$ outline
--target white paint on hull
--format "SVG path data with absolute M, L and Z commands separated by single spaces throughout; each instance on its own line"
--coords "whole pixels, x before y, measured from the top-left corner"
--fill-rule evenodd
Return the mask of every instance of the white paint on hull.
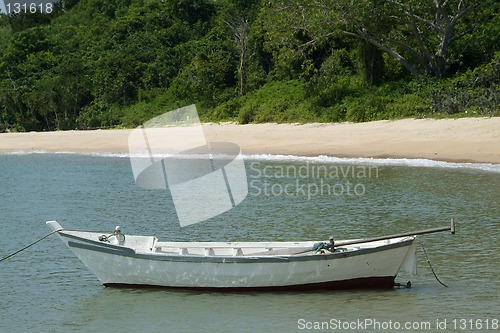
M 115 245 L 98 241 L 99 233 L 64 230 L 59 232 L 60 237 L 92 273 L 104 284 L 122 284 L 196 288 L 243 288 L 282 287 L 336 282 L 370 278 L 395 277 L 401 268 L 412 270 L 415 266 L 416 237 L 404 237 L 343 247 L 342 251 L 321 255 L 312 253 L 313 242 L 199 243 L 158 243 L 155 237 L 135 236 L 127 236 L 123 245 Z M 288 249 L 292 253 L 309 247 L 311 251 L 287 255 L 272 255 L 274 249 Z M 52 224 L 52 228 L 57 229 L 58 225 Z M 273 249 L 267 255 L 262 253 Z

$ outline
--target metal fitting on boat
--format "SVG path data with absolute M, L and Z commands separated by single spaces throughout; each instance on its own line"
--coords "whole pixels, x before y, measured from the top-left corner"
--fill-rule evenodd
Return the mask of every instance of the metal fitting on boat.
M 114 231 L 113 233 L 113 237 L 114 235 L 115 239 L 114 243 L 120 245 L 124 243 L 125 239 L 125 234 L 124 236 L 121 232 L 120 226 L 116 226 Z
M 330 251 L 333 252 L 334 252 L 334 240 L 333 236 L 331 236 L 329 237 L 330 247 Z

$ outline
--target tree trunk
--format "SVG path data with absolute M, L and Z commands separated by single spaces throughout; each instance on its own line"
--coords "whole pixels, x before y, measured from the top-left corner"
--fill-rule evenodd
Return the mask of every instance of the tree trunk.
M 392 57 L 394 58 L 406 68 L 411 73 L 415 76 L 420 76 L 420 71 L 407 60 L 403 56 L 393 49 L 383 44 L 375 38 L 368 36 L 364 34 L 355 33 L 347 31 L 343 31 L 344 34 L 355 37 L 360 38 L 372 44 L 376 47 L 388 53 Z
M 381 52 L 378 48 L 364 40 L 361 40 L 361 48 L 363 64 L 363 68 L 364 80 L 366 84 L 371 85 L 378 85 L 382 81 L 383 69 L 384 62 L 382 57 Z
M 246 93 L 245 68 L 247 54 L 249 31 L 250 28 L 248 20 L 244 17 L 239 17 L 230 22 L 226 21 L 225 22 L 231 30 L 233 34 L 233 39 L 238 49 L 239 63 L 238 71 L 240 90 L 239 92 L 242 97 Z

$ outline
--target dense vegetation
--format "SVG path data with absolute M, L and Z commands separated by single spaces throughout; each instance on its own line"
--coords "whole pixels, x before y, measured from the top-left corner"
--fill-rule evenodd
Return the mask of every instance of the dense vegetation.
M 81 129 L 122 126 L 136 126 L 156 115 L 187 104 L 196 103 L 202 120 L 252 122 L 362 121 L 408 117 L 481 115 L 486 116 L 499 115 L 500 45 L 499 2 L 494 0 L 355 0 L 136 0 L 61 0 L 51 14 L 0 15 L 0 126 L 21 130 Z

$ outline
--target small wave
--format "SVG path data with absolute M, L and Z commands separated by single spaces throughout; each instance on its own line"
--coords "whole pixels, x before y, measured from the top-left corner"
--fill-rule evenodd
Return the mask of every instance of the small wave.
M 500 173 L 500 164 L 482 163 L 463 163 L 438 161 L 427 159 L 397 158 L 364 158 L 366 157 L 355 158 L 337 157 L 324 155 L 316 156 L 303 156 L 291 155 L 269 154 L 241 154 L 244 160 L 279 162 L 305 162 L 314 163 L 337 164 L 371 165 L 384 166 L 397 166 L 416 167 L 437 168 L 460 169 L 469 169 Z M 148 153 L 140 154 L 119 153 L 109 152 L 51 152 L 43 150 L 25 151 L 20 150 L 11 152 L 0 153 L 0 155 L 18 155 L 41 154 L 69 154 L 99 157 L 128 158 L 133 157 L 142 158 L 148 158 L 152 157 Z M 154 154 L 154 158 L 172 158 L 174 154 Z M 183 155 L 175 154 L 175 158 Z M 189 155 L 192 158 L 197 156 Z
M 480 163 L 462 163 L 439 161 L 424 159 L 398 158 L 348 158 L 323 155 L 310 157 L 305 156 L 285 155 L 261 154 L 256 154 L 254 155 L 244 155 L 245 159 L 249 160 L 268 161 L 287 161 L 291 162 L 296 161 L 301 162 L 320 163 L 343 164 L 375 165 L 380 166 L 396 166 L 419 167 L 439 168 L 468 169 L 474 169 L 492 172 L 496 172 L 500 173 L 500 164 Z
M 28 151 L 22 150 L 18 150 L 16 151 L 4 152 L 0 152 L 0 156 L 3 155 L 17 155 L 21 156 L 22 155 L 41 154 L 49 154 L 54 153 L 44 150 L 34 150 Z

